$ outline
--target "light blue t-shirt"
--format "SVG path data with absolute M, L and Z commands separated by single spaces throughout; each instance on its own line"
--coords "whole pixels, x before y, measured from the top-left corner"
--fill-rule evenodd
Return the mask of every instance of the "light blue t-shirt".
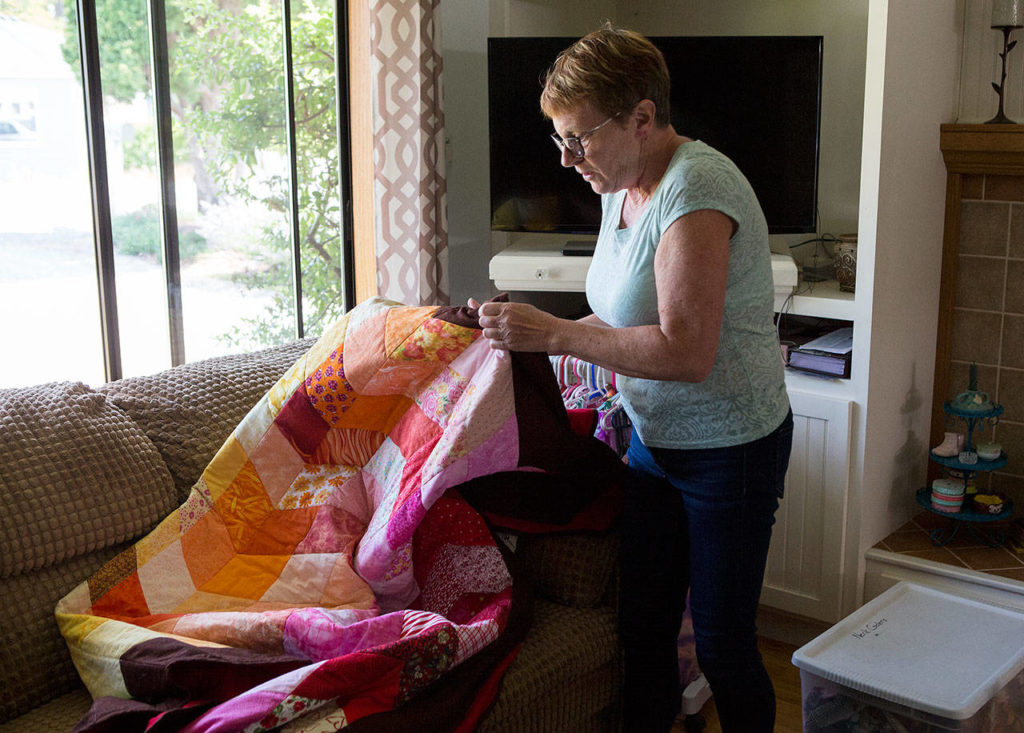
M 739 225 L 730 242 L 726 296 L 716 360 L 708 377 L 700 384 L 624 377 L 617 381 L 624 405 L 645 446 L 678 449 L 722 447 L 741 444 L 763 437 L 780 425 L 790 408 L 773 317 L 773 284 L 767 226 L 756 196 L 745 177 L 728 158 L 701 141 L 680 144 L 645 210 L 630 228 L 618 228 L 625 191 L 602 195 L 602 226 L 585 288 L 591 309 L 603 321 L 613 327 L 659 324 L 654 265 L 655 253 L 664 231 L 683 214 L 706 209 L 719 210 Z

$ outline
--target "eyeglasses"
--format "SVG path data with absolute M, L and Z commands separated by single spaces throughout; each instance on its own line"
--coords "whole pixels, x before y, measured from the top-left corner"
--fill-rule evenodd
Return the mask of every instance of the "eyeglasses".
M 551 137 L 560 150 L 567 150 L 574 161 L 579 162 L 585 157 L 585 149 L 582 142 L 598 131 L 612 120 L 619 116 L 614 114 L 594 128 L 576 135 L 563 138 L 556 133 L 552 133 Z

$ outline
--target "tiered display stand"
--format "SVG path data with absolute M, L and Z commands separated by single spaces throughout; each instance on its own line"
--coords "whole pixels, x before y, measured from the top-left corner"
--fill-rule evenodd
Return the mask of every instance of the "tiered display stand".
M 937 528 L 931 532 L 932 543 L 939 547 L 948 544 L 963 526 L 979 541 L 989 546 L 998 547 L 1004 544 L 1006 537 L 1002 530 L 982 529 L 975 526 L 1006 519 L 1013 515 L 1013 501 L 1007 500 L 999 514 L 982 513 L 967 509 L 956 512 L 948 512 L 937 509 L 931 504 L 931 491 L 928 486 L 917 490 L 916 498 L 919 504 L 932 513 L 949 518 L 952 524 L 947 528 Z M 1003 411 L 1002 405 L 994 405 L 988 410 L 960 410 L 947 402 L 943 404 L 943 411 L 952 418 L 966 424 L 965 451 L 976 451 L 973 438 L 975 431 L 986 426 L 994 426 Z M 931 460 L 945 467 L 961 471 L 966 486 L 974 474 L 996 470 L 1006 465 L 1008 458 L 1004 450 L 997 459 L 991 460 L 978 459 L 976 463 L 969 464 L 960 462 L 959 456 L 947 457 L 930 453 Z

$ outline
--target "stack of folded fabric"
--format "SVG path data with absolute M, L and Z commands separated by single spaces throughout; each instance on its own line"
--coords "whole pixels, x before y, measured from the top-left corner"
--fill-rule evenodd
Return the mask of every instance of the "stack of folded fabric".
M 932 481 L 931 500 L 933 508 L 945 512 L 954 513 L 960 511 L 964 500 L 965 486 L 963 481 L 949 478 L 939 478 Z

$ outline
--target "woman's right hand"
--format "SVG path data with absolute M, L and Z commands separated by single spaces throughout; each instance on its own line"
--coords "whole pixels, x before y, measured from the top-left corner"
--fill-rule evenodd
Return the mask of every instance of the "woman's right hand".
M 481 304 L 471 297 L 468 301 L 469 307 L 476 309 L 483 336 L 488 339 L 490 348 L 509 351 L 550 351 L 552 343 L 552 339 L 559 323 L 559 319 L 531 305 L 523 303 L 497 302 L 491 301 Z

